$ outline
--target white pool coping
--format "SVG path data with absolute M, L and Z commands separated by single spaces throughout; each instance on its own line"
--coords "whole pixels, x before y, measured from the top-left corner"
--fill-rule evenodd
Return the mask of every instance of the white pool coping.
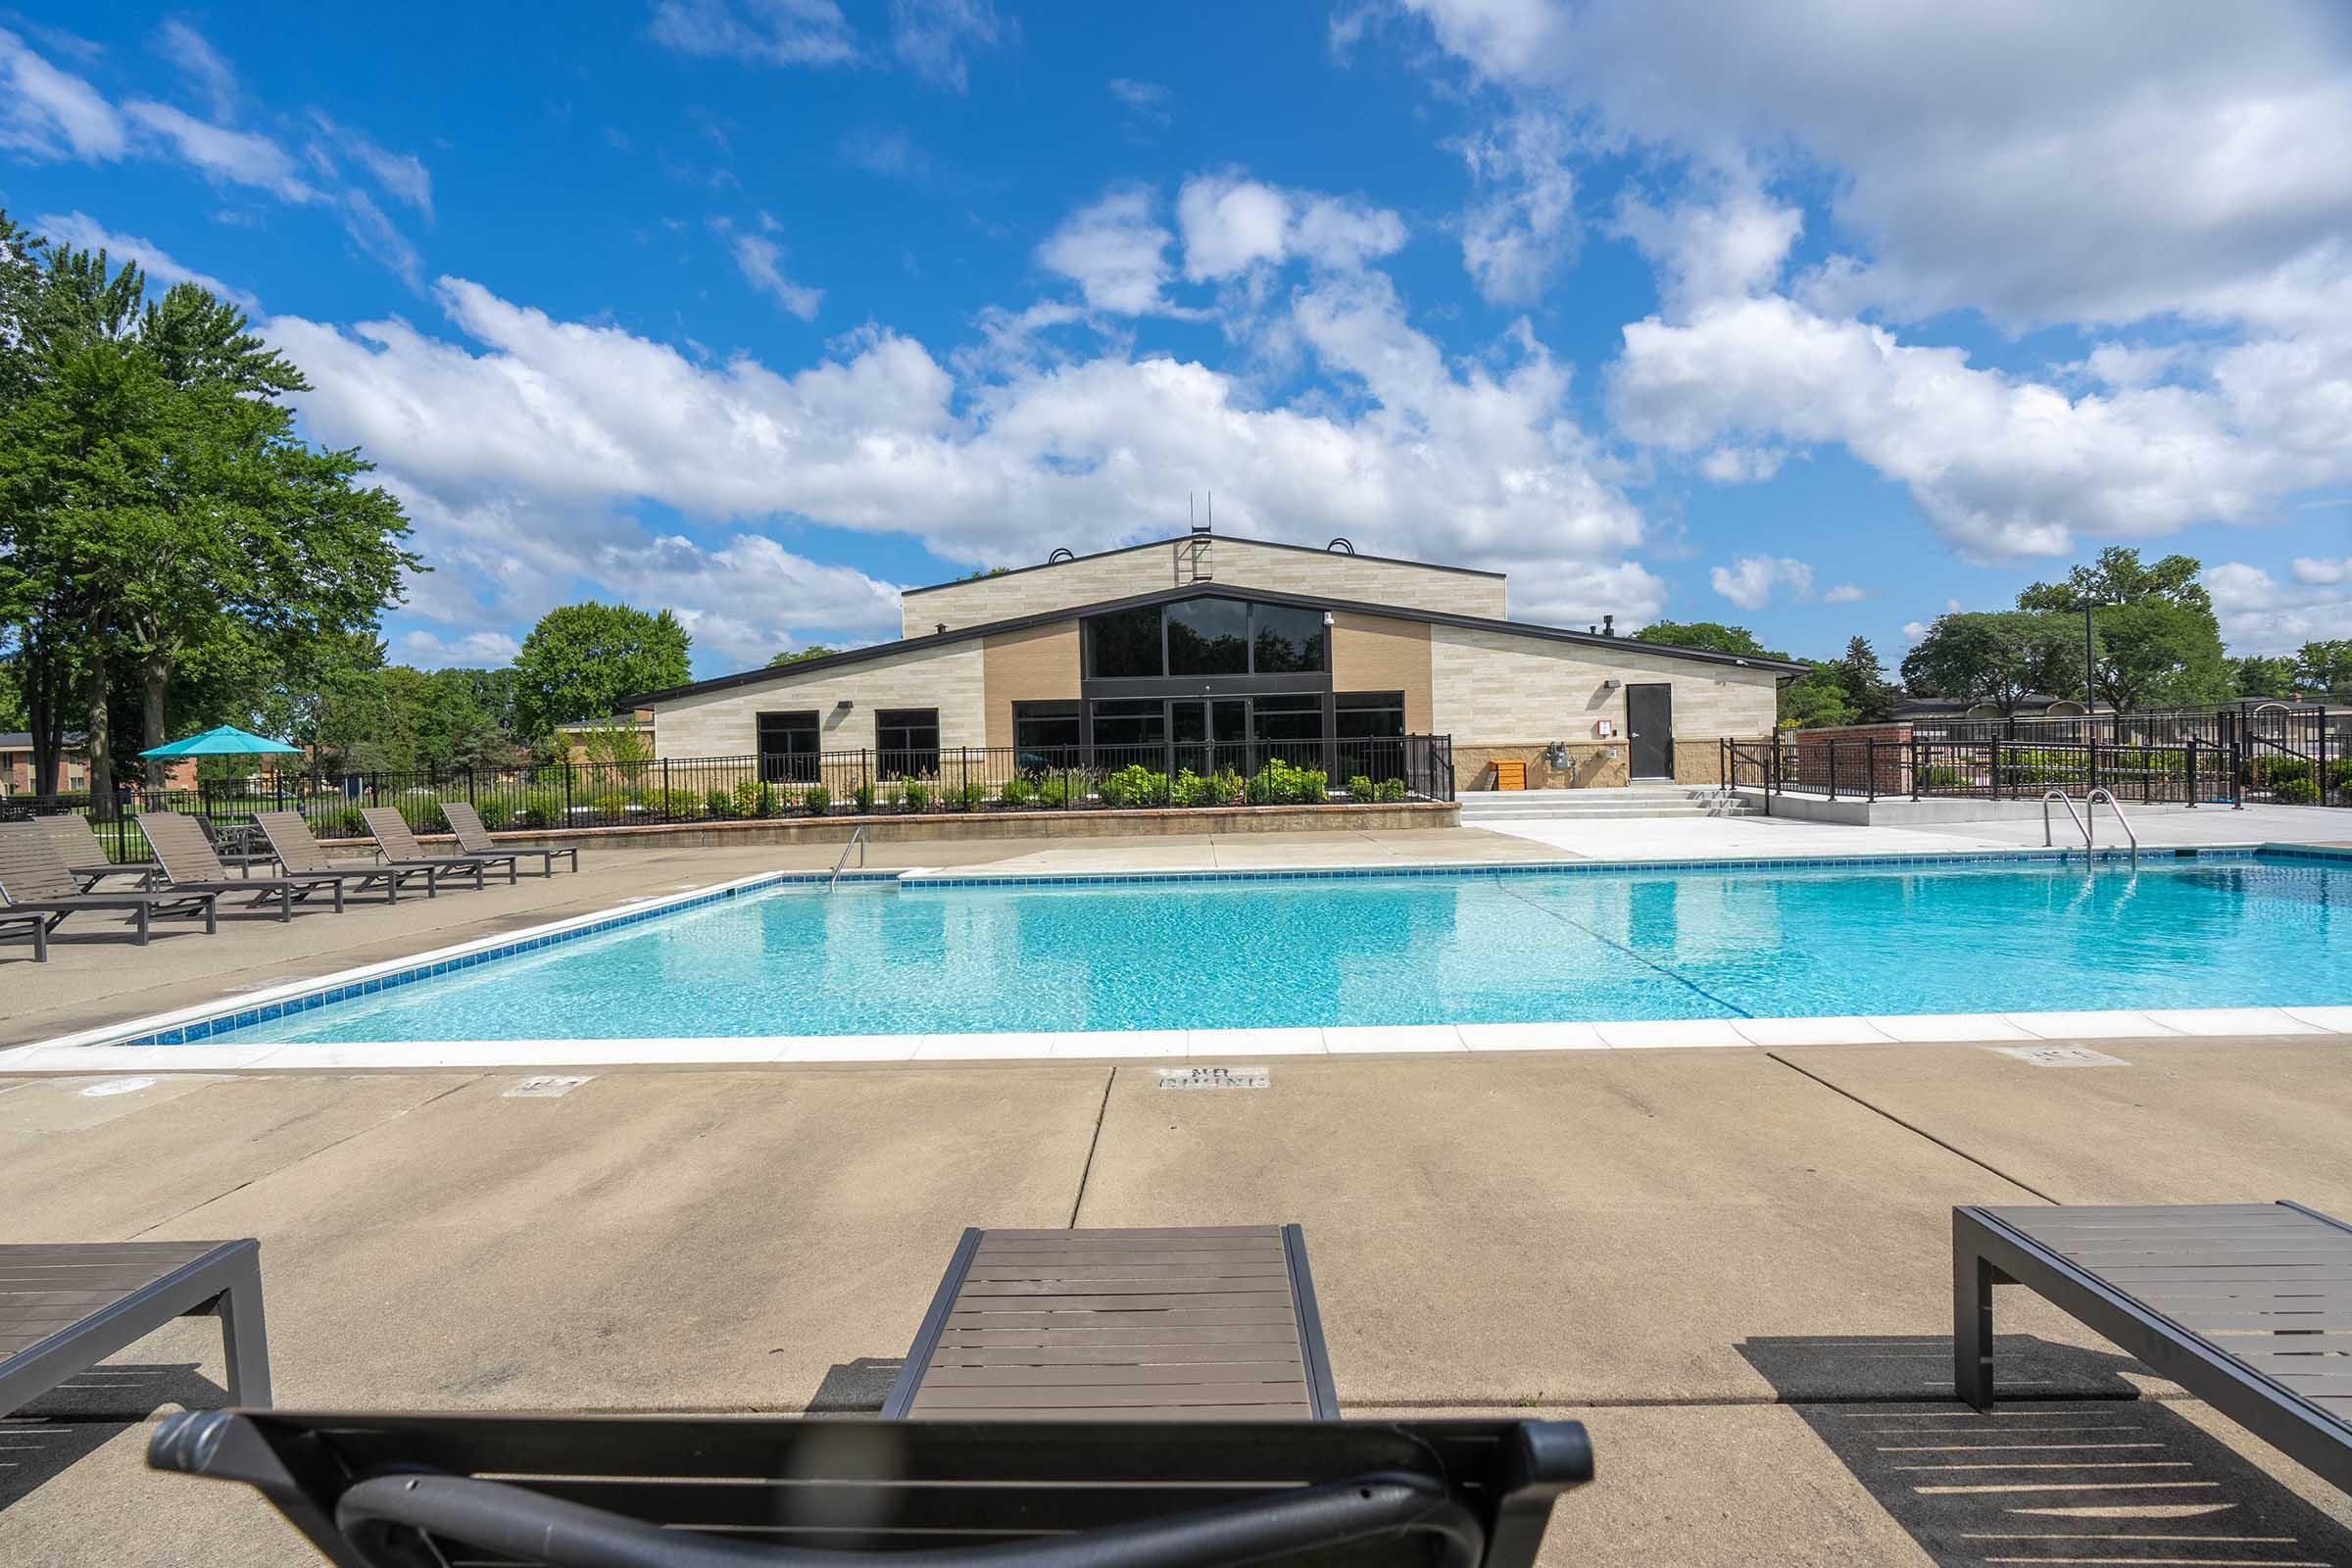
M 770 1065 L 1013 1060 L 1190 1059 L 1670 1049 L 1756 1049 L 1815 1045 L 1881 1045 L 2319 1037 L 2352 1041 L 2352 1005 L 1982 1013 L 1957 1013 L 1163 1030 L 401 1042 L 125 1045 L 109 1043 L 166 1031 L 219 1015 L 228 1004 L 216 1000 L 0 1051 L 0 1073 L 236 1072 L 693 1065 Z M 809 881 L 809 873 L 761 872 L 323 975 L 299 978 L 236 997 L 234 1011 L 599 924 L 617 915 L 650 913 L 751 888 Z M 1395 869 L 1476 873 L 1483 866 L 1436 864 Z M 919 866 L 895 875 L 919 882 L 940 873 Z M 1570 862 L 1587 873 L 1604 866 Z M 1986 858 L 1980 851 L 1950 858 Z

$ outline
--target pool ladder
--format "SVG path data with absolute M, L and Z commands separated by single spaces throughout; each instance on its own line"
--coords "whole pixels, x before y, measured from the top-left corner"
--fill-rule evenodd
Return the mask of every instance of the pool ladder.
M 2045 835 L 2045 847 L 2054 847 L 2049 804 L 2054 800 L 2064 807 L 2083 838 L 2086 852 L 2094 848 L 2095 807 L 2103 799 L 2126 835 L 2130 846 L 2131 864 L 2136 869 L 2139 848 L 2135 832 L 2111 790 L 2101 786 L 2090 791 L 2084 799 L 2082 812 L 2078 815 L 2073 800 L 2060 788 L 2051 788 L 2041 797 Z
M 860 824 L 854 830 L 852 838 L 845 846 L 832 870 L 828 880 L 828 889 L 835 886 L 853 849 L 858 852 L 860 870 L 865 867 L 864 825 Z

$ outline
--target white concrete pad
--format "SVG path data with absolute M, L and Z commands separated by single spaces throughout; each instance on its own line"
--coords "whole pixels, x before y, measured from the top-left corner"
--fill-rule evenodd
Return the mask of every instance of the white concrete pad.
M 2191 1036 L 2302 1035 L 2328 1032 L 2321 1027 L 2277 1008 L 2151 1009 L 2149 1016 L 2170 1028 Z
M 1730 1020 L 1734 1029 L 1745 1042 L 1758 1046 L 1780 1046 L 1837 1044 L 1886 1044 L 1892 1038 L 1863 1017 L 1824 1017 L 1747 1018 Z
M 2177 1036 L 2181 1033 L 2144 1012 L 2124 1010 L 2103 1011 L 2057 1011 L 2006 1013 L 2003 1018 L 2040 1039 L 2058 1040 L 2112 1039 Z
M 1187 1054 L 1192 1057 L 1220 1056 L 1316 1055 L 1328 1053 L 1321 1028 L 1268 1028 L 1196 1029 L 1187 1032 Z
M 1062 1037 L 1052 1032 L 1029 1033 L 964 1034 L 938 1034 L 925 1036 L 912 1059 L 919 1060 L 1012 1058 L 1044 1059 L 1053 1056 L 1054 1041 Z
M 1459 1052 L 1467 1049 L 1456 1027 L 1451 1025 L 1411 1025 L 1407 1026 L 1325 1028 L 1322 1032 L 1326 1049 L 1333 1054 Z
M 1906 1043 L 1939 1043 L 2038 1038 L 1998 1014 L 1950 1014 L 1874 1015 L 1867 1021 L 1896 1041 Z
M 1604 1045 L 1613 1050 L 1657 1049 L 1694 1047 L 1747 1047 L 1750 1043 L 1725 1018 L 1662 1021 L 1641 1020 L 1598 1023 L 1594 1027 Z
M 2328 1031 L 2352 1034 L 2352 1006 L 2305 1006 L 2281 1008 L 2290 1016 Z
M 1054 1036 L 1050 1055 L 1057 1059 L 1080 1058 L 1138 1058 L 1142 1057 L 1184 1058 L 1188 1054 L 1188 1033 L 1182 1030 L 1143 1030 L 1135 1031 L 1090 1031 Z
M 910 1061 L 928 1038 L 920 1035 L 887 1034 L 866 1036 L 832 1036 L 793 1038 L 783 1042 L 774 1059 L 786 1062 Z
M 1456 1026 L 1466 1048 L 1472 1051 L 1547 1051 L 1607 1049 L 1596 1028 L 1590 1023 L 1568 1022 L 1540 1023 L 1473 1023 Z

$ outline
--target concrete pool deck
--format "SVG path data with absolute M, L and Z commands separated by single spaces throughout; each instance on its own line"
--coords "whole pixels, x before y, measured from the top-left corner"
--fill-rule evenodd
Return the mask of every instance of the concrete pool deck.
M 1545 1552 L 1549 1562 L 1945 1564 L 2009 1559 L 2352 1562 L 2352 1505 L 2021 1291 L 1998 1293 L 2004 1403 L 1980 1417 L 1948 1398 L 1949 1208 L 1956 1203 L 2298 1200 L 2352 1211 L 2352 1076 L 2334 1040 L 2136 1042 L 2105 1068 L 2055 1071 L 1971 1045 L 1273 1062 L 1268 1089 L 1166 1093 L 1145 1063 L 603 1071 L 559 1098 L 510 1098 L 514 1074 L 181 1076 L 93 1097 L 91 1080 L 0 1078 L 0 1202 L 13 1241 L 261 1238 L 278 1398 L 288 1406 L 849 1411 L 875 1407 L 962 1225 L 1304 1224 L 1343 1403 L 1351 1416 L 1517 1410 L 1587 1420 L 1599 1446 L 1601 1481 L 1562 1502 Z M 250 1492 L 146 1472 L 141 1446 L 156 1412 L 221 1401 L 216 1333 L 184 1321 L 0 1427 L 0 1561 L 294 1564 L 317 1559 Z

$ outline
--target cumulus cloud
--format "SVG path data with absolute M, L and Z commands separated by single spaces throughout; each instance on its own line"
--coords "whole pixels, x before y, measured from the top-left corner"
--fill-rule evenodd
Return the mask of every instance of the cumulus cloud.
M 2329 560 L 2298 558 L 2292 562 L 2291 571 L 2297 581 L 2306 585 L 2330 586 L 2352 583 L 2352 556 L 2343 559 Z
M 1715 566 L 1709 574 L 1713 591 L 1745 610 L 1758 611 L 1767 608 L 1779 593 L 1801 599 L 1811 597 L 1814 572 L 1808 564 L 1792 559 L 1754 555 L 1738 558 L 1731 566 Z
M 113 105 L 83 78 L 58 68 L 25 45 L 20 35 L 0 27 L 0 149 L 34 158 L 113 159 L 122 157 L 129 146 L 126 128 Z
M 1160 292 L 1171 276 L 1164 253 L 1173 236 L 1157 220 L 1157 201 L 1151 189 L 1122 185 L 1065 220 L 1038 250 L 1038 261 L 1047 269 L 1077 283 L 1090 307 L 1119 315 L 1146 315 L 1166 308 Z
M 1829 589 L 1822 595 L 1823 603 L 1835 605 L 1863 602 L 1873 597 L 1869 590 L 1854 584 L 1838 584 Z
M 1619 202 L 1614 230 L 1630 240 L 1659 268 L 1662 277 L 1661 293 L 1670 318 L 1701 303 L 1765 291 L 1777 281 L 1790 247 L 1803 229 L 1800 210 L 1772 201 L 1753 181 L 1742 176 L 1710 199 L 1685 199 L 1662 208 L 1629 195 Z
M 2305 642 L 2352 637 L 2352 559 L 2341 563 L 2296 561 L 2293 583 L 2280 583 L 2260 566 L 2233 562 L 2207 568 L 2200 578 L 2212 598 L 2224 639 L 2233 654 L 2274 656 L 2294 653 Z M 2318 573 L 2306 574 L 2307 565 L 2323 567 Z M 2328 567 L 2342 568 L 2330 575 Z
M 428 667 L 468 666 L 502 666 L 512 662 L 520 651 L 520 643 L 505 632 L 479 631 L 449 639 L 429 630 L 420 628 L 408 631 L 397 642 L 403 659 L 409 662 Z
M 153 242 L 141 237 L 112 230 L 79 210 L 65 215 L 51 214 L 36 219 L 34 227 L 54 243 L 86 250 L 103 251 L 115 262 L 136 261 L 152 281 L 166 286 L 190 281 L 251 313 L 259 308 L 253 295 L 181 263 Z
M 1580 235 L 1575 210 L 1576 179 L 1567 163 L 1575 137 L 1563 116 L 1524 108 L 1482 134 L 1457 145 L 1480 194 L 1462 218 L 1462 262 L 1482 295 L 1494 304 L 1527 303 L 1536 299 L 1576 252 Z
M 1010 32 L 1010 24 L 999 21 L 992 0 L 891 0 L 891 36 L 894 55 L 922 78 L 959 93 L 967 91 L 969 55 L 1000 46 Z
M 717 653 L 740 664 L 758 665 L 779 651 L 812 641 L 871 641 L 898 636 L 901 621 L 898 589 L 853 568 L 821 565 L 793 553 L 767 536 L 744 533 L 711 550 L 680 534 L 665 535 L 637 544 L 605 546 L 593 560 L 593 571 L 603 580 L 624 584 L 651 603 L 673 605 L 700 651 Z
M 1231 278 L 1259 264 L 1278 266 L 1297 258 L 1321 268 L 1351 269 L 1400 249 L 1408 236 L 1397 214 L 1348 198 L 1287 190 L 1249 178 L 1238 172 L 1194 175 L 1179 190 L 1177 217 L 1183 242 L 1185 276 L 1196 281 Z

